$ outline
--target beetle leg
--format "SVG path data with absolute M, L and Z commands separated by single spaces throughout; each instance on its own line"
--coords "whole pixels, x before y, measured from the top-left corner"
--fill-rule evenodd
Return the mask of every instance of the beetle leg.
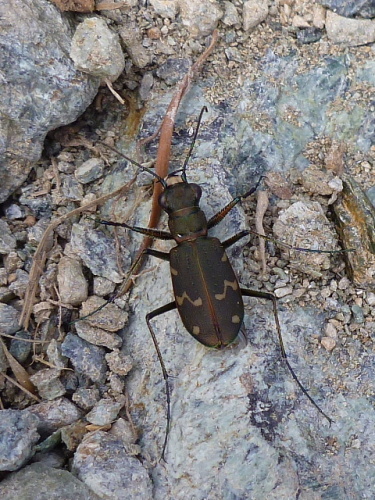
M 276 298 L 273 293 L 264 292 L 241 288 L 241 292 L 243 296 L 263 298 L 272 301 L 273 307 L 273 311 L 275 319 L 276 327 L 279 339 L 279 342 L 282 356 L 293 378 L 303 393 L 317 409 L 329 422 L 331 424 L 333 421 L 319 406 L 315 401 L 308 393 L 307 389 L 302 385 L 290 364 L 285 350 L 281 332 L 280 324 L 277 309 L 277 302 Z
M 207 225 L 208 229 L 209 229 L 217 225 L 241 200 L 246 198 L 252 194 L 256 191 L 261 181 L 265 176 L 261 176 L 258 181 L 256 185 L 243 195 L 233 198 L 231 202 L 230 202 L 222 209 L 216 214 L 208 220 Z
M 151 238 L 158 239 L 166 240 L 170 240 L 174 239 L 172 235 L 169 232 L 151 228 L 144 228 L 136 226 L 132 226 L 125 223 L 114 222 L 102 220 L 99 220 L 100 223 L 104 225 L 114 226 L 119 227 L 123 227 L 131 230 L 145 235 Z
M 250 231 L 248 230 L 244 230 L 233 236 L 227 240 L 225 240 L 222 244 L 225 249 L 236 243 L 238 241 L 244 237 L 250 234 Z
M 144 258 L 147 254 L 155 257 L 169 262 L 170 258 L 169 253 L 159 251 L 154 249 L 146 248 L 141 252 L 133 263 L 118 292 L 111 300 L 112 302 L 116 298 L 122 296 L 128 289 L 128 285 L 134 273 L 134 271 L 137 267 L 140 260 Z
M 292 250 L 313 253 L 321 253 L 328 254 L 343 253 L 352 252 L 356 250 L 354 249 L 327 250 L 311 249 L 299 247 L 295 247 L 281 241 L 256 232 L 251 230 L 244 230 L 221 243 L 225 249 L 229 247 L 244 237 L 251 234 L 272 242 L 277 244 L 282 247 Z
M 170 390 L 168 380 L 169 376 L 165 366 L 159 346 L 154 332 L 150 322 L 155 317 L 170 311 L 176 308 L 176 303 L 177 302 L 173 301 L 151 312 L 146 315 L 146 321 L 154 344 L 157 354 L 162 371 L 166 389 L 167 409 L 167 420 L 164 443 L 162 452 L 161 459 L 165 461 L 165 452 L 167 444 L 168 437 L 170 429 L 171 413 L 171 409 Z

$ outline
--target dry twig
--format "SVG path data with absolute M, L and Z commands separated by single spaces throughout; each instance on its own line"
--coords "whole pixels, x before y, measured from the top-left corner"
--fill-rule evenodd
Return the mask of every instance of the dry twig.
M 268 207 L 269 202 L 267 193 L 264 191 L 258 191 L 256 211 L 255 218 L 256 232 L 260 235 L 265 236 L 265 232 L 263 226 L 263 221 L 264 215 Z M 259 249 L 260 259 L 262 263 L 262 274 L 266 274 L 266 269 L 265 246 L 265 239 L 260 237 L 259 238 Z
M 157 137 L 160 131 L 159 144 L 155 166 L 155 172 L 159 177 L 164 178 L 168 175 L 168 171 L 171 151 L 171 144 L 175 121 L 179 106 L 183 98 L 188 91 L 193 80 L 197 75 L 205 61 L 211 53 L 218 39 L 218 33 L 216 29 L 212 35 L 212 39 L 209 46 L 192 66 L 181 82 L 169 105 L 160 128 L 151 136 L 143 140 L 138 143 L 143 146 Z M 147 228 L 156 228 L 159 221 L 161 212 L 161 208 L 158 201 L 162 190 L 162 185 L 155 180 L 152 201 L 152 207 Z M 133 274 L 138 274 L 144 262 L 144 258 L 140 257 L 144 251 L 150 246 L 153 240 L 147 236 L 144 238 L 140 248 L 134 260 L 139 259 L 137 265 L 133 270 Z M 132 286 L 133 282 L 130 278 L 125 284 L 121 293 L 126 293 Z

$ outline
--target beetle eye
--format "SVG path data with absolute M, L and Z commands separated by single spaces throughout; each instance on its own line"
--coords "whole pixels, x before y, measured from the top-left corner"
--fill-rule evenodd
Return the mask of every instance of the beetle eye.
M 200 186 L 196 184 L 190 184 L 191 187 L 194 192 L 195 196 L 198 202 L 200 199 L 202 194 L 202 190 Z
M 167 208 L 167 202 L 165 194 L 165 191 L 161 193 L 159 199 L 159 203 L 162 208 L 165 209 Z

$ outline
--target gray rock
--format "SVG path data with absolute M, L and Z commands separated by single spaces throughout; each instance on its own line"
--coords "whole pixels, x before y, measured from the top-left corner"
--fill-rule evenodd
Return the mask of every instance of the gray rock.
M 62 351 L 63 355 L 70 359 L 77 373 L 81 374 L 86 376 L 94 382 L 103 382 L 105 378 L 107 368 L 105 358 L 105 350 L 101 347 L 95 346 L 89 343 L 75 335 L 69 333 L 62 344 Z
M 104 19 L 99 17 L 89 17 L 79 24 L 73 36 L 70 55 L 74 62 L 77 69 L 83 72 L 99 78 L 103 80 L 107 79 L 113 83 L 123 71 L 125 64 L 124 55 L 121 48 L 118 35 L 109 29 Z
M 0 285 L 3 286 L 7 285 L 8 283 L 8 274 L 5 268 L 0 268 Z
M 353 318 L 355 323 L 363 323 L 364 321 L 364 316 L 363 309 L 359 306 L 357 305 L 353 305 L 351 308 L 353 314 Z
M 254 28 L 266 19 L 268 15 L 268 7 L 266 2 L 259 2 L 256 0 L 247 0 L 243 5 L 243 28 L 246 32 Z
M 83 190 L 81 184 L 72 176 L 68 175 L 63 178 L 62 190 L 62 194 L 65 199 L 71 201 L 76 201 L 80 202 L 83 198 Z
M 27 272 L 21 269 L 17 269 L 15 275 L 16 273 L 16 278 L 9 286 L 9 290 L 13 292 L 17 297 L 23 298 L 25 294 L 29 281 L 29 276 Z
M 168 18 L 172 20 L 176 17 L 178 10 L 179 6 L 178 5 L 178 1 L 174 0 L 150 0 L 150 3 L 157 14 L 164 18 Z
M 134 427 L 130 422 L 122 418 L 118 418 L 111 428 L 109 432 L 110 434 L 119 438 L 123 441 L 123 443 L 128 445 L 133 444 L 137 441 L 138 437 Z
M 99 500 L 99 497 L 73 475 L 69 472 L 65 470 L 59 470 L 49 466 L 39 463 L 35 463 L 28 466 L 22 470 L 12 474 L 2 481 L 0 485 L 0 495 L 3 500 L 62 500 Z
M 18 339 L 19 338 L 20 340 L 16 340 L 16 339 L 12 340 L 10 346 L 9 351 L 20 363 L 24 363 L 28 357 L 31 351 L 32 343 L 23 341 L 22 340 L 23 339 L 31 340 L 31 336 L 30 332 L 24 331 L 22 330 L 15 333 L 14 336 Z
M 4 267 L 8 275 L 14 273 L 21 267 L 22 267 L 22 261 L 16 251 L 10 251 L 3 259 Z
M 66 390 L 60 380 L 61 370 L 53 368 L 48 368 L 43 370 L 40 370 L 30 377 L 33 384 L 37 387 L 40 397 L 47 400 L 53 400 L 64 395 Z
M 225 1 L 224 4 L 224 10 L 225 8 L 223 19 L 222 17 L 222 22 L 226 25 L 228 26 L 239 25 L 241 21 L 236 7 L 233 3 L 229 1 Z
M 142 40 L 142 36 L 140 32 L 139 27 L 135 24 L 127 23 L 119 29 L 119 33 L 121 38 L 125 45 L 127 52 L 130 57 L 132 62 L 136 67 L 141 68 L 145 68 L 151 61 L 151 55 L 144 46 L 143 48 Z
M 72 230 L 71 248 L 74 253 L 79 256 L 89 269 L 95 274 L 106 278 L 117 283 L 122 282 L 123 278 L 118 271 L 117 267 L 116 254 L 115 248 L 111 239 L 105 235 L 103 231 L 99 230 L 95 230 L 78 224 L 74 224 Z M 125 261 L 130 261 L 129 252 L 123 251 Z
M 82 411 L 73 404 L 72 402 L 65 398 L 60 398 L 52 401 L 44 402 L 34 405 L 24 410 L 38 417 L 39 420 L 38 425 L 38 432 L 45 434 L 51 434 L 62 427 L 70 424 L 82 417 Z
M 182 79 L 183 75 L 185 75 L 189 69 L 191 65 L 191 61 L 187 59 L 181 59 L 169 58 L 166 62 L 159 67 L 156 72 L 157 76 L 165 81 L 169 85 L 174 85 Z
M 348 17 L 352 17 L 357 16 L 365 18 L 375 18 L 375 5 L 374 0 L 319 0 L 317 2 L 333 11 L 342 16 Z
M 365 19 L 352 19 L 340 16 L 333 12 L 329 11 L 328 10 L 325 24 L 328 37 L 333 43 L 341 43 L 347 46 L 357 46 L 371 43 L 375 41 L 375 20 Z
M 111 281 L 105 278 L 101 277 L 94 277 L 93 289 L 93 293 L 98 296 L 103 297 L 110 294 L 114 292 L 115 288 L 115 284 Z
M 12 410 L 0 410 L 0 471 L 13 471 L 18 469 L 28 461 L 32 456 L 34 452 L 33 447 L 40 437 L 37 431 L 38 423 L 38 418 L 26 411 Z M 1 492 L 0 494 L 1 498 L 5 498 Z M 0 484 L 0 492 L 2 487 Z
M 139 96 L 142 101 L 146 101 L 150 96 L 151 90 L 153 86 L 154 82 L 153 76 L 151 72 L 147 72 L 143 75 L 139 90 Z
M 297 33 L 297 40 L 301 43 L 303 44 L 314 43 L 318 41 L 322 38 L 323 34 L 323 30 L 320 29 L 315 27 L 310 27 L 308 28 L 299 30 Z
M 123 352 L 119 352 L 118 350 L 114 350 L 113 352 L 106 354 L 106 360 L 111 371 L 117 374 L 122 376 L 127 375 L 133 366 L 132 360 L 130 356 L 125 355 Z
M 296 202 L 287 209 L 282 212 L 274 225 L 273 230 L 275 237 L 283 243 L 295 247 L 316 250 L 338 250 L 337 237 L 332 226 L 324 214 L 322 207 L 316 202 Z M 318 277 L 322 276 L 322 271 L 329 269 L 331 255 L 326 253 L 315 253 L 296 251 L 292 252 L 286 248 L 283 251 L 285 257 L 289 258 L 293 268 L 297 269 L 301 272 L 308 274 L 314 277 Z
M 72 470 L 74 474 L 101 498 L 110 498 L 114 500 L 150 500 L 153 498 L 151 481 L 146 470 L 142 465 L 140 461 L 127 455 L 122 441 L 115 436 L 99 431 L 87 436 L 80 445 L 77 450 L 74 457 Z
M 20 312 L 11 306 L 1 303 L 0 304 L 0 329 L 2 333 L 8 334 L 12 334 L 19 330 L 19 324 Z
M 84 410 L 91 410 L 100 398 L 99 391 L 97 388 L 88 389 L 84 388 L 78 388 L 76 392 L 73 394 L 72 399 L 78 406 Z
M 11 0 L 0 4 L 2 58 L 0 62 L 0 69 L 3 82 L 7 84 L 1 86 L 3 94 L 0 99 L 2 159 L 0 166 L 0 175 L 2 180 L 0 188 L 0 202 L 5 200 L 27 177 L 30 170 L 41 154 L 44 139 L 48 131 L 73 121 L 81 114 L 91 101 L 96 93 L 99 83 L 98 79 L 88 77 L 77 71 L 68 55 L 72 34 L 71 26 L 56 7 L 46 0 Z
M 1 344 L 0 349 L 0 371 L 2 372 L 6 372 L 8 368 L 9 364 L 6 356 L 4 350 L 3 346 Z
M 79 337 L 94 345 L 107 347 L 109 349 L 113 349 L 121 347 L 122 343 L 122 339 L 120 336 L 113 333 L 109 333 L 103 329 L 94 327 L 90 325 L 84 321 L 78 321 L 75 326 L 77 333 Z
M 66 367 L 68 360 L 63 356 L 62 355 L 61 348 L 61 344 L 54 339 L 52 339 L 49 343 L 47 347 L 47 353 L 49 362 L 56 368 L 61 369 L 66 368 Z
M 16 240 L 12 234 L 8 225 L 5 221 L 1 220 L 0 221 L 0 254 L 7 254 L 9 253 L 16 248 L 16 244 L 17 244 Z
M 20 219 L 24 217 L 24 213 L 20 207 L 20 206 L 15 204 L 11 204 L 10 206 L 6 208 L 5 213 L 7 218 L 11 220 L 15 220 Z
M 100 399 L 95 405 L 92 409 L 86 416 L 87 421 L 95 425 L 102 426 L 110 424 L 117 418 L 119 412 L 123 406 L 123 402 L 118 402 L 111 399 Z
M 107 303 L 103 298 L 92 296 L 82 305 L 81 317 L 89 316 L 83 320 L 94 328 L 99 328 L 111 332 L 116 332 L 122 329 L 126 323 L 128 318 L 128 314 L 122 310 L 114 303 Z M 113 337 L 112 343 L 114 342 L 118 342 L 118 337 Z M 96 312 L 95 311 L 99 308 L 101 309 Z
M 197 0 L 180 0 L 179 2 L 180 14 L 182 23 L 189 31 L 190 35 L 194 38 L 198 38 L 210 35 L 217 26 L 219 21 L 223 16 L 223 11 L 221 10 L 219 2 L 215 0 L 211 0 L 208 2 Z
M 76 179 L 82 184 L 86 184 L 91 182 L 102 177 L 104 169 L 104 160 L 97 158 L 91 158 L 83 163 L 81 166 L 79 166 L 75 172 Z
M 64 256 L 59 260 L 57 279 L 59 286 L 60 299 L 62 303 L 74 305 L 79 305 L 87 299 L 88 293 L 88 284 L 83 274 L 82 265 L 80 261 L 66 256 Z

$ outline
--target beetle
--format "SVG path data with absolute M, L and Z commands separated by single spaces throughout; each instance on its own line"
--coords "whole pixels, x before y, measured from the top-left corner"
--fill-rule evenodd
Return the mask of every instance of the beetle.
M 157 229 L 134 226 L 123 223 L 100 220 L 102 224 L 126 228 L 154 239 L 173 240 L 177 243 L 168 253 L 149 248 L 145 249 L 132 266 L 129 275 L 144 255 L 149 255 L 169 262 L 174 296 L 174 300 L 154 310 L 146 315 L 146 320 L 158 357 L 165 382 L 167 403 L 167 420 L 164 444 L 161 458 L 164 460 L 171 420 L 171 403 L 168 376 L 151 322 L 156 317 L 176 308 L 187 331 L 200 343 L 211 348 L 221 349 L 233 343 L 237 337 L 243 323 L 244 315 L 243 296 L 261 298 L 272 301 L 274 315 L 282 356 L 292 376 L 301 390 L 322 415 L 331 423 L 333 419 L 329 418 L 308 393 L 299 380 L 289 362 L 283 343 L 275 295 L 269 292 L 241 288 L 225 250 L 249 234 L 258 234 L 250 230 L 244 230 L 222 242 L 217 238 L 209 236 L 208 232 L 219 223 L 241 200 L 245 199 L 255 192 L 261 182 L 262 176 L 256 185 L 244 194 L 234 198 L 216 214 L 207 220 L 206 216 L 200 207 L 202 191 L 198 184 L 188 182 L 186 175 L 187 162 L 194 145 L 202 115 L 207 108 L 203 108 L 198 120 L 198 125 L 189 152 L 182 169 L 172 172 L 164 180 L 150 169 L 139 164 L 116 150 L 119 154 L 142 170 L 148 172 L 159 181 L 163 189 L 159 197 L 159 205 L 168 215 L 169 232 Z M 300 250 L 320 252 L 313 250 L 294 248 Z

